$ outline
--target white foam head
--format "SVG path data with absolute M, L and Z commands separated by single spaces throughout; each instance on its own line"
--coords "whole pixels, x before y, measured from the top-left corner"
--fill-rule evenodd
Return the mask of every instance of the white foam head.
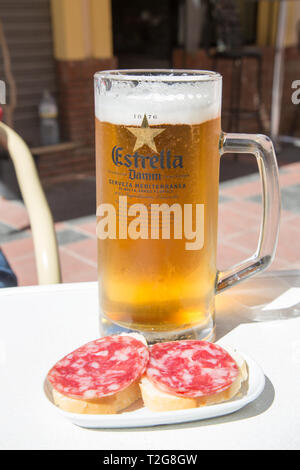
M 145 113 L 150 124 L 198 124 L 218 117 L 221 113 L 221 96 L 222 80 L 218 74 L 213 74 L 214 79 L 208 78 L 208 73 L 201 72 L 197 75 L 174 76 L 170 75 L 156 75 L 150 79 L 146 78 L 121 75 L 110 80 L 108 73 L 99 73 L 95 75 L 95 108 L 96 116 L 100 121 L 126 125 L 139 125 Z

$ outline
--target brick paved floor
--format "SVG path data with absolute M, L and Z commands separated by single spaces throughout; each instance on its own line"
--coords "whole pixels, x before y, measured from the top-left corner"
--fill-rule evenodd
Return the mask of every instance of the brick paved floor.
M 261 212 L 260 197 L 260 182 L 257 173 L 222 183 L 220 187 L 218 263 L 219 269 L 228 267 L 246 258 L 255 251 L 257 243 Z M 63 282 L 71 282 L 96 280 L 96 248 L 95 217 L 91 215 L 55 223 L 59 248 Z M 27 213 L 22 203 L 14 201 L 8 201 L 2 198 L 0 202 L 0 244 L 18 278 L 19 285 L 32 285 L 37 283 L 33 246 Z M 280 177 L 282 200 L 282 214 L 279 241 L 275 260 L 269 269 L 275 270 L 300 268 L 300 163 L 294 163 L 280 167 Z

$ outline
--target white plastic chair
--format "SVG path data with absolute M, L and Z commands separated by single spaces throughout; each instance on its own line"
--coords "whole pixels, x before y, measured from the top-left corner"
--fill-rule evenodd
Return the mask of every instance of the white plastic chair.
M 0 146 L 7 150 L 13 162 L 18 182 L 23 199 L 28 212 L 33 238 L 38 280 L 38 284 L 51 284 L 61 282 L 61 274 L 59 257 L 57 243 L 52 215 L 42 187 L 40 181 L 33 157 L 28 147 L 22 138 L 13 130 L 0 121 Z

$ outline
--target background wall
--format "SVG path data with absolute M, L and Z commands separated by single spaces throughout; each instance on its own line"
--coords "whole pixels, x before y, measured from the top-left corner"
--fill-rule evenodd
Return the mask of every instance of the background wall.
M 14 116 L 14 127 L 25 139 L 31 148 L 39 145 L 39 129 L 38 106 L 44 89 L 49 89 L 58 101 L 61 137 L 64 142 L 71 142 L 78 146 L 69 151 L 56 151 L 39 159 L 38 166 L 43 182 L 49 184 L 58 180 L 94 174 L 94 130 L 93 75 L 98 70 L 120 67 L 163 67 L 212 68 L 212 63 L 203 49 L 199 31 L 195 31 L 195 51 L 187 51 L 187 37 L 193 37 L 193 28 L 198 28 L 202 21 L 195 21 L 195 15 L 186 15 L 186 6 L 204 3 L 196 0 L 133 0 L 129 2 L 122 0 L 0 0 L 0 19 L 3 23 L 11 58 L 12 70 L 17 86 L 17 105 Z M 263 48 L 263 116 L 267 133 L 269 123 L 274 53 L 279 2 L 267 0 L 253 1 L 235 0 L 240 12 L 242 29 L 246 43 L 255 43 Z M 281 133 L 287 134 L 296 116 L 296 108 L 291 101 L 291 82 L 300 78 L 300 50 L 297 45 L 300 16 L 300 1 L 287 1 L 287 13 L 285 43 L 286 47 L 283 103 L 281 122 Z M 256 98 L 256 65 L 254 61 L 245 59 L 242 87 L 242 106 L 251 109 Z M 230 64 L 220 63 L 220 71 L 224 76 L 224 109 L 228 106 L 232 70 Z M 241 120 L 240 129 L 251 132 L 261 131 L 256 120 Z M 3 74 L 3 60 L 0 52 L 0 73 Z M 300 135 L 300 122 L 296 121 L 296 134 Z M 226 131 L 226 117 L 224 116 L 224 128 Z
M 44 89 L 49 89 L 54 95 L 57 90 L 56 86 L 55 63 L 53 55 L 53 41 L 49 0 L 0 0 L 0 19 L 2 23 L 10 54 L 12 71 L 16 82 L 17 92 L 17 105 L 14 115 L 14 124 L 16 131 L 20 133 L 31 146 L 38 145 L 39 141 L 39 129 L 38 106 Z M 0 50 L 0 71 L 2 80 L 4 71 L 3 56 Z

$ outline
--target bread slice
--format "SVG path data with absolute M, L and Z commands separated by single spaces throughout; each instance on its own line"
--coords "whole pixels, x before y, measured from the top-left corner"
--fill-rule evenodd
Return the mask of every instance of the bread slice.
M 185 398 L 176 396 L 161 390 L 148 379 L 146 375 L 143 376 L 140 383 L 142 398 L 146 407 L 155 412 L 170 411 L 194 408 L 201 406 L 220 403 L 232 399 L 239 391 L 243 381 L 247 380 L 248 375 L 246 362 L 237 352 L 230 348 L 221 346 L 232 356 L 239 368 L 239 373 L 237 377 L 230 387 L 223 391 L 212 395 L 199 397 L 200 398 Z
M 55 405 L 64 410 L 72 413 L 89 414 L 115 414 L 127 408 L 141 398 L 141 393 L 139 385 L 140 378 L 125 389 L 112 395 L 96 399 L 77 399 L 69 397 L 59 392 L 52 387 L 52 394 Z M 121 335 L 131 336 L 140 341 L 147 346 L 147 343 L 145 339 L 142 335 L 135 333 L 125 334 L 127 333 L 122 333 Z
M 83 400 L 71 398 L 64 395 L 54 389 L 52 391 L 53 398 L 55 405 L 64 410 L 72 413 L 89 414 L 114 414 L 119 412 L 130 406 L 136 401 L 141 398 L 141 394 L 139 386 L 139 381 L 135 381 L 126 389 L 116 393 L 113 395 L 93 400 Z

